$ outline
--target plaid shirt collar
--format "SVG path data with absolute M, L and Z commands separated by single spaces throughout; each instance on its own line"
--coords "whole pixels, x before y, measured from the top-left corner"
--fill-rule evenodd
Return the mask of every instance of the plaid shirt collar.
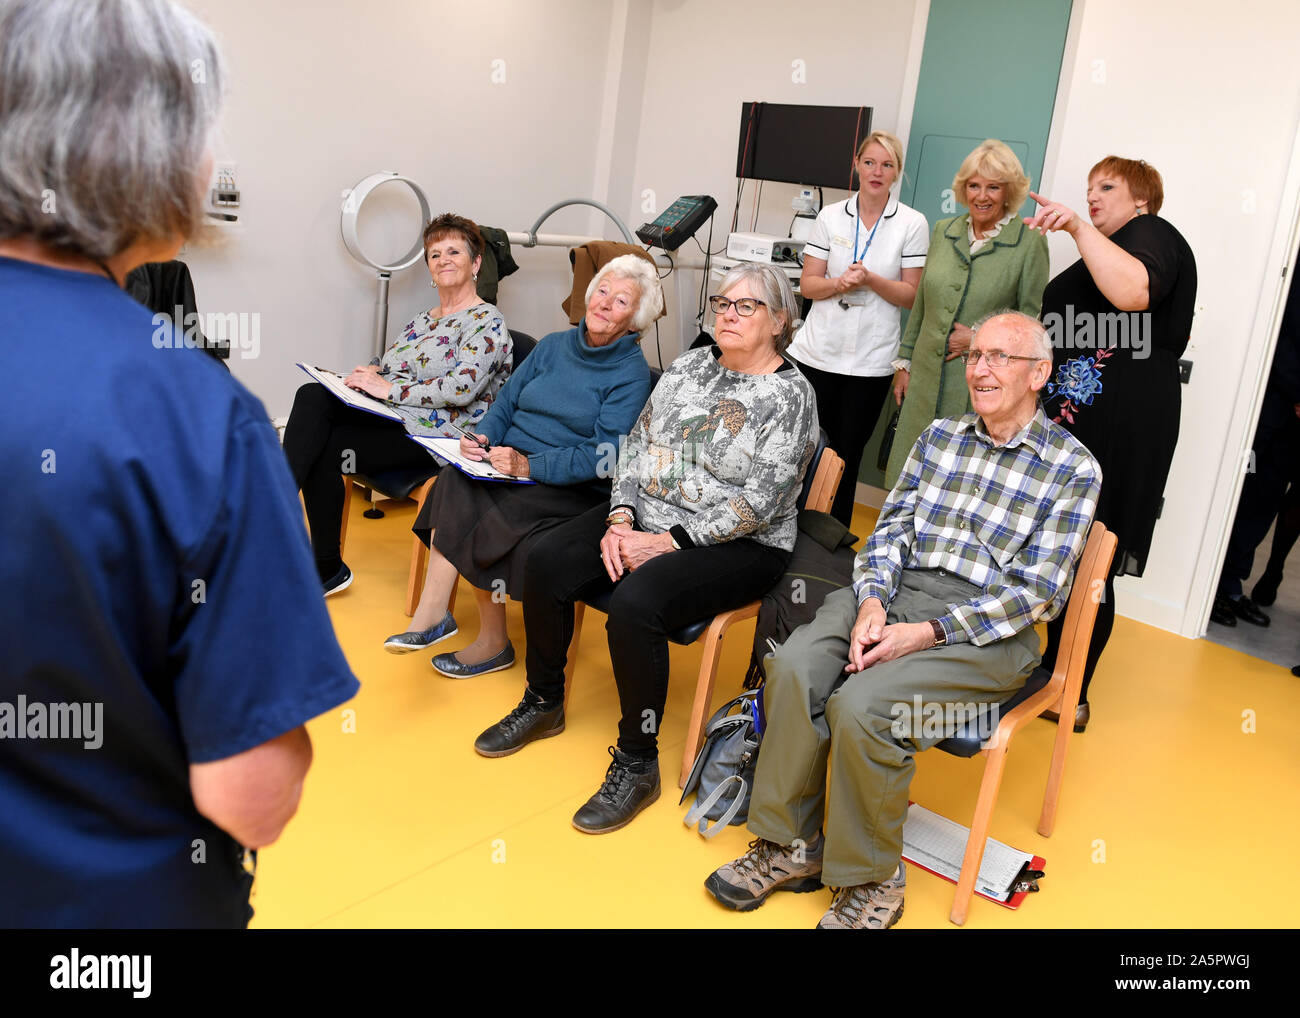
M 1002 446 L 998 446 L 989 434 L 982 419 L 975 413 L 963 415 L 958 421 L 954 432 L 973 431 L 975 435 L 983 444 L 991 449 L 1003 448 L 1008 449 L 1014 448 L 1022 443 L 1028 445 L 1042 460 L 1051 460 L 1055 458 L 1053 445 L 1048 429 L 1047 421 L 1041 403 L 1036 409 L 1035 414 L 1024 427 Z

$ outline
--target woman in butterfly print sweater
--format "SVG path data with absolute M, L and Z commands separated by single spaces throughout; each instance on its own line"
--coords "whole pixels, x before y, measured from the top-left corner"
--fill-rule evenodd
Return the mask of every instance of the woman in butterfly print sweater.
M 453 424 L 470 429 L 485 413 L 511 372 L 512 345 L 501 311 L 478 297 L 475 286 L 484 242 L 474 222 L 450 213 L 433 219 L 424 232 L 426 261 L 440 304 L 410 321 L 377 365 L 358 367 L 346 379 L 348 385 L 385 402 L 403 418 L 400 423 L 344 405 L 317 382 L 299 388 L 285 432 L 284 446 L 294 478 L 303 494 L 317 567 L 327 596 L 349 586 L 353 575 L 341 558 L 339 538 L 345 496 L 339 475 L 435 465 L 431 455 L 407 435 L 459 436 Z

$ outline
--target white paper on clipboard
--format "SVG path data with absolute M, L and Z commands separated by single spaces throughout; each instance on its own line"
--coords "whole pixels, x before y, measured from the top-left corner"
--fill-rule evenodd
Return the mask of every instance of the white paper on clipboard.
M 909 807 L 903 833 L 903 857 L 947 878 L 955 883 L 959 875 L 969 829 L 913 802 Z M 1002 901 L 1008 898 L 1012 883 L 1025 864 L 1032 861 L 1033 856 L 989 837 L 976 882 L 976 891 Z
M 342 376 L 334 372 L 298 362 L 298 366 L 318 382 L 326 387 L 330 392 L 347 405 L 372 413 L 385 418 L 401 422 L 403 418 L 382 401 L 347 387 Z
M 476 461 L 466 458 L 460 451 L 460 439 L 435 436 L 409 436 L 415 441 L 442 459 L 451 463 L 468 475 L 481 479 L 523 484 L 537 483 L 530 479 L 504 474 L 498 471 L 485 461 Z

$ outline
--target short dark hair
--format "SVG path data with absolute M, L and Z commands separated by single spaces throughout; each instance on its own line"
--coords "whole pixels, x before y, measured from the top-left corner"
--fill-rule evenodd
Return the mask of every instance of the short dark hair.
M 1162 177 L 1154 167 L 1143 160 L 1136 160 L 1110 155 L 1093 166 L 1088 175 L 1089 182 L 1098 174 L 1118 176 L 1126 182 L 1133 197 L 1147 202 L 1146 211 L 1153 215 L 1157 214 L 1162 206 L 1164 194 Z
M 432 219 L 425 229 L 422 237 L 426 258 L 430 244 L 451 235 L 458 235 L 467 243 L 471 262 L 482 254 L 485 245 L 481 232 L 476 224 L 471 220 L 453 213 L 445 213 Z

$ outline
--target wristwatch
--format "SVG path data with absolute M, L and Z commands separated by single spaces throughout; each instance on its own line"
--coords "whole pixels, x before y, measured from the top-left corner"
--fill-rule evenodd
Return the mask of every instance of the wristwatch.
M 945 645 L 947 641 L 946 634 L 942 625 L 937 619 L 932 619 L 928 621 L 934 633 L 934 642 L 931 648 Z

